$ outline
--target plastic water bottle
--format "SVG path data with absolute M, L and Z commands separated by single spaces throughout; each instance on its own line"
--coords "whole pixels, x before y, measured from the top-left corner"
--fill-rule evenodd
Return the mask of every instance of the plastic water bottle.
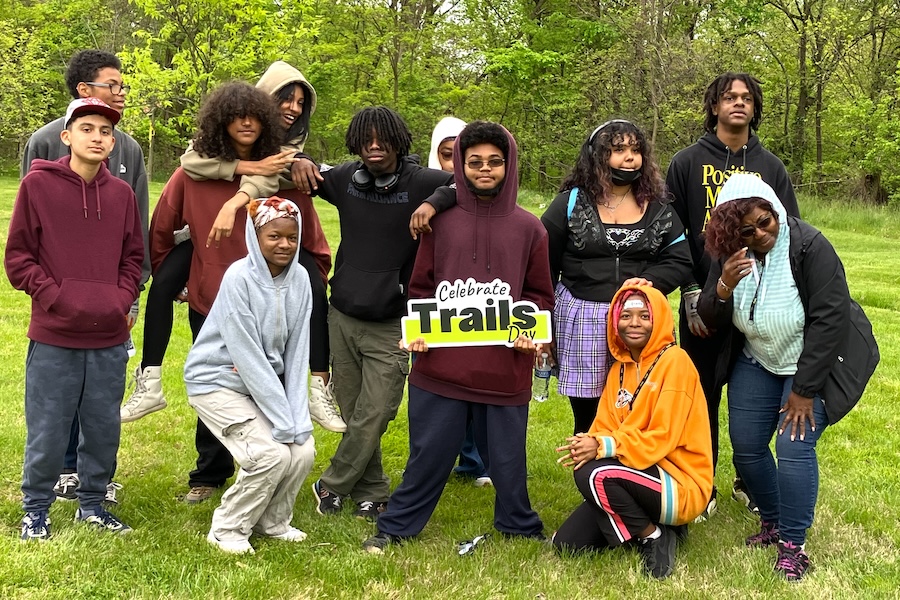
M 549 387 L 551 372 L 551 368 L 549 362 L 549 357 L 547 353 L 542 353 L 539 365 L 534 369 L 533 390 L 533 400 L 540 402 L 546 401 L 549 396 Z

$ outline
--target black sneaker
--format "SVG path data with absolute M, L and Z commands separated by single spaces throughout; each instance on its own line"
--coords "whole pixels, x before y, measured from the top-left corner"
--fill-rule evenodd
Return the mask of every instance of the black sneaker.
M 657 579 L 663 579 L 669 576 L 673 571 L 675 562 L 676 536 L 670 528 L 664 525 L 659 525 L 661 536 L 655 539 L 644 538 L 639 540 L 639 548 L 642 555 L 645 573 Z
M 799 582 L 811 568 L 809 557 L 805 552 L 803 546 L 789 542 L 777 541 L 778 555 L 774 566 L 774 570 L 782 575 L 789 582 Z
M 357 509 L 354 515 L 356 518 L 365 520 L 374 523 L 377 519 L 378 515 L 384 512 L 387 507 L 387 502 L 362 501 L 357 504 Z
M 50 537 L 50 528 L 51 522 L 49 517 L 49 513 L 46 509 L 42 511 L 30 511 L 26 512 L 22 520 L 20 540 L 25 541 L 30 541 L 34 540 L 41 541 L 47 541 Z
M 753 502 L 745 485 L 741 478 L 735 478 L 732 491 L 732 499 L 742 504 L 753 514 L 759 514 L 759 507 Z
M 368 553 L 379 554 L 383 554 L 386 547 L 392 544 L 399 544 L 401 540 L 397 537 L 383 532 L 378 532 L 377 534 L 369 538 L 362 543 L 362 549 Z
M 321 515 L 327 515 L 336 514 L 341 511 L 343 501 L 341 497 L 329 491 L 322 486 L 320 481 L 318 480 L 313 484 L 312 489 L 316 499 L 316 512 Z
M 102 531 L 106 531 L 122 535 L 132 532 L 132 528 L 101 507 L 93 510 L 86 510 L 79 508 L 76 512 L 75 521 L 88 524 Z
M 76 490 L 79 484 L 79 478 L 77 473 L 63 473 L 59 475 L 58 480 L 53 489 L 58 499 L 67 500 L 73 500 L 77 499 Z

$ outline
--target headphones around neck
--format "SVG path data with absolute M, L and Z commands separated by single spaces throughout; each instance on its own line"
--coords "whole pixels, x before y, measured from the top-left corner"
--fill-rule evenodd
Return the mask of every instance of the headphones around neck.
M 402 159 L 398 159 L 397 172 L 375 176 L 364 166 L 356 170 L 352 176 L 351 181 L 355 188 L 361 191 L 374 191 L 380 194 L 386 194 L 390 192 L 395 188 L 399 181 L 402 168 Z

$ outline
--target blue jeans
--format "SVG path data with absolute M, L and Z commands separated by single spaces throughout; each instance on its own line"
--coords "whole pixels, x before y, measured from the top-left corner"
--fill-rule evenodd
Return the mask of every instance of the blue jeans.
M 778 412 L 790 394 L 793 377 L 773 375 L 755 361 L 742 353 L 737 361 L 728 383 L 729 432 L 733 450 L 734 463 L 760 513 L 762 521 L 777 523 L 782 540 L 800 544 L 805 542 L 806 532 L 813 520 L 819 482 L 816 445 L 828 422 L 823 402 L 819 396 L 814 397 L 813 406 L 816 429 L 813 433 L 806 424 L 805 439 L 801 440 L 798 434 L 793 442 L 790 438 L 790 429 L 786 428 L 784 434 L 776 435 L 775 448 L 777 464 L 768 445 L 780 426 L 784 416 Z

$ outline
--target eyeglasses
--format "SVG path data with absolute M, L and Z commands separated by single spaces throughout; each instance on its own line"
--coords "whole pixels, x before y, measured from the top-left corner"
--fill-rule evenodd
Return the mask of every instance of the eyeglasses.
M 756 225 L 745 225 L 739 228 L 738 232 L 741 238 L 746 240 L 751 238 L 755 235 L 757 230 L 766 230 L 776 218 L 771 213 L 761 217 L 757 222 Z
M 744 104 L 753 104 L 753 97 L 750 95 L 746 95 L 738 96 L 726 93 L 721 96 L 721 102 L 727 104 L 736 103 L 739 98 Z
M 113 83 L 87 82 L 83 82 L 88 86 L 109 88 L 111 94 L 116 95 L 126 95 L 130 90 L 130 86 L 117 83 Z
M 473 170 L 480 170 L 486 164 L 491 169 L 500 167 L 505 163 L 505 159 L 497 158 L 492 158 L 486 161 L 477 159 L 470 160 L 466 163 L 467 167 Z

